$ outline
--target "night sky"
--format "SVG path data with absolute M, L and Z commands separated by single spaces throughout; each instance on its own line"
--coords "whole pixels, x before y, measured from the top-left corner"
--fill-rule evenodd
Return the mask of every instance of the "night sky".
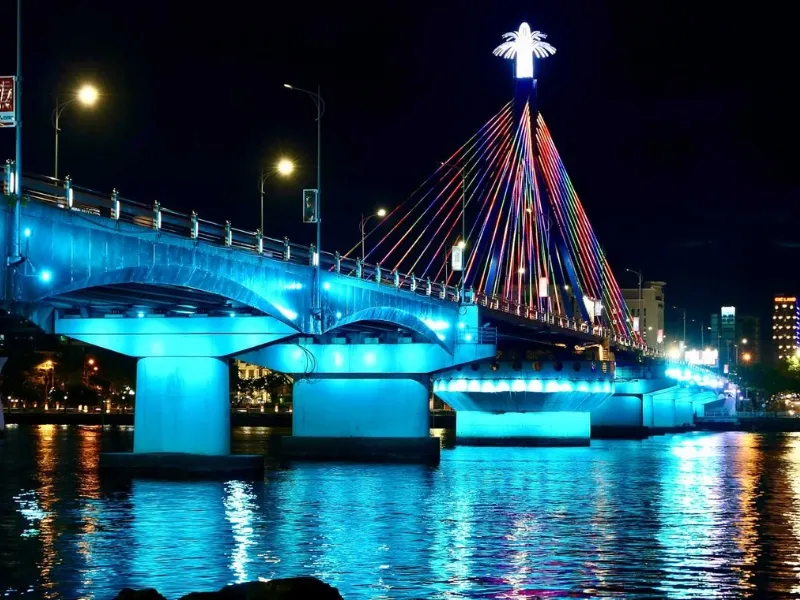
M 524 19 L 548 35 L 558 54 L 537 63 L 541 107 L 567 168 L 622 286 L 635 287 L 636 281 L 624 268 L 643 269 L 646 278 L 667 281 L 668 303 L 688 307 L 690 318 L 704 318 L 722 304 L 735 304 L 741 312 L 768 315 L 773 292 L 800 293 L 797 263 L 800 251 L 797 157 L 798 123 L 793 79 L 798 56 L 792 12 L 778 3 L 760 2 L 744 11 L 723 2 L 602 2 L 598 0 L 549 2 L 251 3 L 84 2 L 24 0 L 24 170 L 50 175 L 53 162 L 53 131 L 50 120 L 56 92 L 67 93 L 85 80 L 97 84 L 106 95 L 94 110 L 68 109 L 62 118 L 60 174 L 70 174 L 77 184 L 105 192 L 116 186 L 127 197 L 187 212 L 195 208 L 202 217 L 253 230 L 258 226 L 258 169 L 287 154 L 303 167 L 292 181 L 269 181 L 266 234 L 308 244 L 315 230 L 301 224 L 301 189 L 315 184 L 315 110 L 310 98 L 283 89 L 283 82 L 313 89 L 319 83 L 328 108 L 323 121 L 323 249 L 347 249 L 357 241 L 359 213 L 398 204 L 513 95 L 512 63 L 492 56 L 492 49 Z M 0 25 L 0 73 L 14 73 L 13 5 L 7 3 Z M 0 132 L 0 155 L 13 157 L 13 132 Z M 667 317 L 671 324 L 681 319 L 677 311 Z

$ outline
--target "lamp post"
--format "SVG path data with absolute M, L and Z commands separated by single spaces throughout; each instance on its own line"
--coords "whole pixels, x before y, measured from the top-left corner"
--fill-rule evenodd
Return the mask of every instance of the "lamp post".
M 464 249 L 466 245 L 466 221 L 465 217 L 466 199 L 466 175 L 464 171 L 464 167 L 457 168 L 442 162 L 440 166 L 451 172 L 458 172 L 461 179 L 461 236 L 460 249 Z M 466 260 L 462 259 L 462 266 L 460 278 L 460 287 L 463 291 L 466 264 Z
M 640 336 L 642 336 L 643 320 L 642 318 L 643 314 L 643 300 L 642 291 L 643 277 L 642 272 L 630 269 L 626 269 L 626 271 L 636 275 L 638 279 L 638 294 L 639 326 L 639 330 Z
M 365 260 L 365 237 L 366 239 L 365 227 L 368 221 L 373 218 L 382 218 L 386 216 L 386 210 L 381 208 L 376 212 L 372 214 L 365 217 L 362 213 L 361 218 L 360 224 L 361 240 L 361 256 L 362 264 Z
M 686 333 L 687 311 L 685 310 L 687 309 L 672 305 L 673 309 L 682 311 L 683 315 L 683 337 L 684 355 L 685 357 L 686 339 Z
M 264 186 L 267 180 L 276 173 L 285 177 L 291 174 L 294 170 L 294 164 L 290 159 L 282 158 L 275 166 L 274 168 L 267 170 L 262 169 L 259 179 L 260 203 L 260 230 L 263 235 L 264 229 L 264 198 L 265 194 L 264 190 Z
M 320 93 L 320 87 L 318 84 L 316 92 L 301 88 L 295 87 L 289 84 L 284 84 L 284 87 L 290 90 L 302 92 L 309 96 L 313 101 L 317 110 L 317 183 L 316 232 L 316 247 L 315 274 L 315 290 L 313 307 L 321 318 L 321 119 L 325 111 L 325 103 Z
M 60 130 L 59 123 L 61 115 L 66 108 L 76 101 L 85 106 L 92 106 L 96 103 L 99 96 L 98 90 L 90 84 L 86 84 L 79 89 L 73 96 L 63 102 L 59 102 L 59 96 L 56 97 L 56 106 L 52 114 L 53 125 L 55 132 L 54 157 L 54 178 L 58 180 L 59 139 L 59 134 Z
M 20 225 L 22 190 L 22 128 L 21 105 L 22 96 L 21 92 L 22 84 L 22 18 L 21 14 L 22 0 L 17 0 L 16 45 L 16 77 L 14 102 L 15 122 L 15 190 L 18 200 L 14 206 L 12 230 L 12 256 L 7 258 L 7 265 L 15 264 L 21 257 L 20 239 Z

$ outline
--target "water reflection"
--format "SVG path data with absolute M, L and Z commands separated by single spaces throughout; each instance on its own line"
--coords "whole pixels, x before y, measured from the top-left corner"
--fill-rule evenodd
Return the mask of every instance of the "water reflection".
M 248 483 L 239 481 L 232 481 L 225 484 L 225 497 L 224 501 L 226 518 L 231 526 L 235 547 L 231 555 L 230 567 L 235 576 L 235 582 L 239 583 L 248 581 L 247 567 L 250 560 L 248 553 L 248 548 L 255 545 L 253 522 L 256 505 L 252 485 Z
M 661 437 L 641 442 L 595 442 L 591 448 L 563 449 L 458 448 L 444 452 L 440 467 L 307 464 L 269 471 L 264 483 L 214 482 L 117 481 L 97 476 L 98 452 L 130 445 L 130 431 L 45 426 L 12 429 L 0 447 L 0 559 L 11 568 L 0 571 L 0 594 L 66 599 L 112 597 L 122 587 L 156 586 L 167 598 L 245 580 L 313 574 L 337 586 L 347 598 L 522 598 L 539 597 L 712 598 L 772 597 L 800 592 L 800 437 L 745 434 L 694 434 Z M 267 447 L 264 430 L 234 435 L 236 448 Z

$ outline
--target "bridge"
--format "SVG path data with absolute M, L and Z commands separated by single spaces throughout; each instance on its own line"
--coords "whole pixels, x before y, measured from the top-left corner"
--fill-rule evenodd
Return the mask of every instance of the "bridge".
M 612 271 L 536 105 L 537 84 L 532 75 L 516 78 L 516 95 L 371 233 L 377 241 L 363 259 L 352 250 L 333 254 L 202 218 L 122 197 L 116 190 L 101 193 L 66 180 L 28 174 L 17 182 L 12 162 L 4 169 L 2 221 L 8 268 L 0 274 L 3 307 L 47 331 L 138 358 L 134 456 L 163 458 L 164 453 L 218 457 L 229 455 L 228 358 L 233 357 L 294 375 L 293 437 L 285 439 L 285 452 L 296 457 L 386 456 L 425 461 L 438 461 L 439 441 L 428 436 L 428 406 L 430 389 L 457 411 L 457 436 L 462 443 L 588 444 L 592 424 L 666 428 L 688 423 L 724 382 L 699 375 L 670 379 L 664 360 L 642 342 Z

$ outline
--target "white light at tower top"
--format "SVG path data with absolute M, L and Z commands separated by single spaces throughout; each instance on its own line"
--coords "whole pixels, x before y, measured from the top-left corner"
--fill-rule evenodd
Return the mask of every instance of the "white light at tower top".
M 502 36 L 506 41 L 493 50 L 494 55 L 509 59 L 516 59 L 516 79 L 533 78 L 534 69 L 533 64 L 534 55 L 538 58 L 544 58 L 553 54 L 557 51 L 552 45 L 544 41 L 547 36 L 539 31 L 532 31 L 528 23 L 523 22 L 518 31 L 506 33 Z

